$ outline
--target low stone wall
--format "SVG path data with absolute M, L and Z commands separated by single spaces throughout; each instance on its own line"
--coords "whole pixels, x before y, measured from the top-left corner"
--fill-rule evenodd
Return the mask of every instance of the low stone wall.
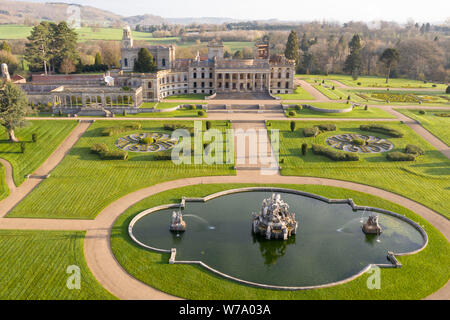
M 327 109 L 319 108 L 309 105 L 303 105 L 303 108 L 306 108 L 317 112 L 328 113 L 347 113 L 353 111 L 353 106 L 352 104 L 349 108 L 343 109 Z
M 138 214 L 131 222 L 128 228 L 129 235 L 136 243 L 147 249 L 164 253 L 171 253 L 169 264 L 192 264 L 199 265 L 212 272 L 230 280 L 247 285 L 261 288 L 275 290 L 296 291 L 326 288 L 347 283 L 359 277 L 368 271 L 373 267 L 390 268 L 400 268 L 402 265 L 395 257 L 415 254 L 425 249 L 428 244 L 428 236 L 422 227 L 418 224 L 405 216 L 386 210 L 378 208 L 356 205 L 352 199 L 329 199 L 325 197 L 302 191 L 290 189 L 270 187 L 246 187 L 248 188 L 233 189 L 227 190 L 210 195 L 203 198 L 190 198 L 182 197 L 180 204 L 174 204 L 164 205 L 149 209 Z M 419 249 L 413 252 L 401 253 L 387 252 L 387 258 L 392 264 L 370 264 L 365 267 L 358 273 L 343 280 L 317 286 L 295 287 L 278 286 L 268 285 L 251 282 L 233 277 L 223 273 L 209 266 L 201 261 L 176 261 L 176 247 L 169 250 L 154 248 L 141 243 L 134 236 L 132 231 L 135 223 L 143 217 L 154 212 L 171 208 L 185 208 L 187 202 L 206 202 L 219 197 L 236 193 L 249 192 L 254 191 L 281 192 L 294 194 L 312 198 L 331 204 L 349 204 L 354 211 L 373 211 L 396 217 L 414 226 L 421 234 L 424 239 L 424 245 Z

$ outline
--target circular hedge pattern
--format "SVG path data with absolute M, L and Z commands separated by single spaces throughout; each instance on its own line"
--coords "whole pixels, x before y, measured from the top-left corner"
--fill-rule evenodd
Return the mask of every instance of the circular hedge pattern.
M 393 143 L 388 140 L 378 137 L 359 134 L 342 134 L 327 138 L 326 143 L 333 148 L 339 150 L 356 153 L 376 153 L 387 152 L 393 149 L 394 147 Z
M 154 152 L 165 151 L 171 149 L 178 143 L 178 139 L 172 137 L 166 134 L 160 133 L 142 133 L 138 134 L 134 134 L 119 138 L 114 145 L 120 149 L 131 152 Z M 144 141 L 143 142 L 144 138 L 151 138 L 145 140 L 153 141 L 149 144 L 148 141 Z

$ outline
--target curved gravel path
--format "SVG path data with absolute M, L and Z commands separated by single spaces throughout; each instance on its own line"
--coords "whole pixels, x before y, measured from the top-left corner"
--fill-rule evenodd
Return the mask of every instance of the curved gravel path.
M 0 202 L 0 229 L 67 230 L 87 230 L 84 246 L 84 250 L 86 261 L 91 271 L 103 287 L 121 299 L 176 299 L 176 298 L 146 285 L 130 276 L 119 264 L 113 255 L 110 244 L 110 237 L 113 226 L 117 218 L 131 206 L 148 197 L 170 189 L 201 184 L 251 183 L 256 184 L 312 184 L 339 187 L 371 194 L 399 204 L 417 213 L 439 230 L 450 242 L 450 221 L 432 210 L 416 202 L 397 194 L 373 187 L 356 183 L 331 179 L 307 177 L 283 176 L 261 176 L 258 171 L 237 170 L 237 176 L 224 176 L 189 178 L 166 182 L 136 191 L 121 198 L 112 203 L 107 207 L 93 220 L 28 219 L 12 219 L 4 218 L 8 211 L 24 198 L 35 187 L 43 180 L 39 179 L 29 179 L 11 193 L 9 197 Z M 82 121 L 47 160 L 34 174 L 39 175 L 46 175 L 52 171 L 89 127 L 91 122 Z M 448 282 L 444 287 L 429 297 L 433 299 L 450 299 L 450 286 Z M 12 178 L 12 169 L 8 162 L 4 168 L 8 168 L 7 180 Z M 426 133 L 416 131 L 428 141 L 432 142 Z

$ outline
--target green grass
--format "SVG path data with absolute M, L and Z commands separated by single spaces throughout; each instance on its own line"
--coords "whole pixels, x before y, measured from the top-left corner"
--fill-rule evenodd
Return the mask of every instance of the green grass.
M 100 285 L 91 273 L 84 259 L 84 253 L 83 246 L 85 233 L 73 231 L 32 231 L 0 230 L 0 249 L 2 253 L 0 257 L 0 299 L 5 300 L 59 300 L 116 299 Z M 66 273 L 67 267 L 74 265 L 80 267 L 81 279 L 81 290 L 69 290 L 65 284 L 70 274 Z
M 138 108 L 149 108 L 153 109 L 158 103 L 159 102 L 145 102 Z
M 330 80 L 337 80 L 350 87 L 371 87 L 394 88 L 430 88 L 441 89 L 446 90 L 444 89 L 448 86 L 444 84 L 436 84 L 436 87 L 433 87 L 433 83 L 416 80 L 409 79 L 391 78 L 388 84 L 385 83 L 386 79 L 384 77 L 368 76 L 362 76 L 355 80 L 349 75 L 340 75 L 334 74 L 329 76 L 321 75 L 296 75 L 297 78 L 307 79 Z M 362 85 L 358 85 L 359 82 Z
M 10 191 L 5 181 L 5 169 L 3 165 L 1 163 L 0 166 L 0 199 L 4 199 L 5 198 L 9 195 L 9 191 Z
M 136 190 L 166 181 L 187 177 L 221 175 L 235 175 L 233 165 L 176 165 L 170 161 L 155 161 L 153 153 L 135 153 L 129 152 L 129 161 L 100 160 L 98 155 L 90 153 L 91 146 L 97 143 L 106 143 L 111 150 L 117 150 L 114 144 L 118 138 L 132 133 L 147 132 L 164 132 L 163 127 L 164 123 L 178 123 L 193 127 L 193 121 L 140 121 L 143 127 L 141 130 L 127 132 L 111 137 L 104 136 L 100 133 L 106 127 L 126 125 L 130 121 L 105 121 L 97 120 L 85 133 L 60 164 L 52 173 L 51 177 L 45 180 L 11 211 L 8 217 L 81 218 L 93 219 L 101 210 L 114 201 Z M 226 121 L 211 121 L 213 127 L 223 131 L 227 130 Z
M 450 146 L 450 117 L 444 117 L 436 116 L 437 113 L 449 113 L 450 115 L 450 110 L 422 110 L 426 113 L 423 115 L 419 114 L 419 110 L 415 110 L 395 109 L 396 111 L 400 112 L 409 117 L 420 122 L 422 126 L 449 146 Z
M 165 98 L 165 100 L 205 100 L 205 97 L 209 95 L 201 94 L 183 94 L 181 95 L 176 95 L 170 96 Z
M 291 117 L 289 115 L 289 111 L 295 111 L 296 113 L 295 118 L 342 118 L 365 119 L 394 119 L 395 117 L 386 111 L 376 107 L 369 107 L 368 110 L 364 110 L 364 107 L 355 107 L 352 112 L 344 113 L 327 113 L 319 112 L 309 109 L 304 108 L 301 110 L 296 110 L 296 108 L 289 108 L 286 113 L 286 116 Z
M 386 160 L 386 153 L 361 155 L 361 160 L 357 162 L 336 162 L 322 156 L 313 154 L 311 149 L 305 157 L 301 155 L 301 145 L 306 142 L 310 147 L 312 143 L 326 145 L 325 141 L 327 137 L 344 133 L 354 133 L 369 134 L 360 130 L 359 126 L 369 122 L 335 122 L 338 131 L 324 133 L 314 138 L 305 138 L 303 134 L 303 128 L 310 127 L 323 123 L 334 123 L 330 121 L 325 122 L 315 121 L 298 121 L 296 132 L 290 132 L 290 121 L 270 121 L 271 125 L 268 129 L 280 129 L 280 159 L 284 159 L 282 166 L 282 175 L 309 176 L 329 178 L 356 182 L 369 185 L 383 189 L 402 195 L 425 205 L 446 217 L 450 219 L 450 208 L 448 204 L 450 200 L 450 161 L 430 144 L 424 140 L 406 125 L 399 122 L 392 122 L 380 123 L 405 133 L 403 138 L 392 138 L 379 133 L 373 133 L 372 135 L 388 139 L 395 145 L 393 151 L 403 151 L 407 144 L 413 144 L 421 147 L 426 152 L 425 156 L 421 156 L 414 162 L 391 162 Z
M 274 95 L 278 97 L 279 97 L 283 100 L 315 100 L 315 98 L 306 90 L 300 86 L 293 92 L 295 93 L 291 94 L 280 94 Z
M 161 102 L 157 104 L 156 108 L 159 109 L 171 109 L 180 106 L 180 103 L 178 102 L 173 103 L 167 102 Z
M 5 132 L 4 127 L 0 127 L 0 157 L 9 161 L 13 168 L 13 175 L 16 186 L 23 183 L 26 175 L 34 172 L 53 152 L 61 143 L 73 129 L 77 125 L 77 121 L 53 121 L 37 120 L 35 121 L 29 121 L 27 126 L 20 128 L 16 131 L 16 136 L 22 141 L 26 142 L 26 150 L 23 155 L 20 150 L 20 144 L 16 143 L 10 143 Z M 32 133 L 38 133 L 38 139 L 37 143 L 32 143 Z
M 283 187 L 302 190 L 331 198 L 353 198 L 357 204 L 382 208 L 403 214 L 423 225 L 431 241 L 425 250 L 415 255 L 399 257 L 399 261 L 404 265 L 402 269 L 381 269 L 381 290 L 369 290 L 366 283 L 368 275 L 364 275 L 357 279 L 346 284 L 325 289 L 298 291 L 285 291 L 267 290 L 238 284 L 215 275 L 198 266 L 188 265 L 168 264 L 169 254 L 161 254 L 141 248 L 130 239 L 128 233 L 128 225 L 133 217 L 139 212 L 158 205 L 172 203 L 179 203 L 182 196 L 195 197 L 202 197 L 223 190 L 243 187 L 249 185 L 198 185 L 167 191 L 146 199 L 131 207 L 117 220 L 114 226 L 111 239 L 111 248 L 117 260 L 125 269 L 130 274 L 141 281 L 170 294 L 189 299 L 234 299 L 238 300 L 281 299 L 369 299 L 421 299 L 436 291 L 446 283 L 450 276 L 450 245 L 443 235 L 422 218 L 405 208 L 386 200 L 363 193 L 340 188 L 314 185 L 278 185 Z

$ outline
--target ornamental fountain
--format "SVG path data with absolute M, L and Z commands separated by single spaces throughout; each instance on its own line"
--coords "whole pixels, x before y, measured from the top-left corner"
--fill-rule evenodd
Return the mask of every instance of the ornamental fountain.
M 295 235 L 298 227 L 298 223 L 295 219 L 295 213 L 289 213 L 289 205 L 282 200 L 280 194 L 272 194 L 272 198 L 264 199 L 260 213 L 252 213 L 253 222 L 252 225 L 254 234 L 259 234 L 265 236 L 267 240 L 274 239 L 281 239 L 286 240 L 293 235 Z
M 363 223 L 362 229 L 365 234 L 375 234 L 379 235 L 382 233 L 382 229 L 378 221 L 378 216 L 369 216 L 368 220 L 364 225 Z
M 183 219 L 183 217 L 181 211 L 174 211 L 172 215 L 170 227 L 170 231 L 175 232 L 182 232 L 186 231 L 186 223 Z

